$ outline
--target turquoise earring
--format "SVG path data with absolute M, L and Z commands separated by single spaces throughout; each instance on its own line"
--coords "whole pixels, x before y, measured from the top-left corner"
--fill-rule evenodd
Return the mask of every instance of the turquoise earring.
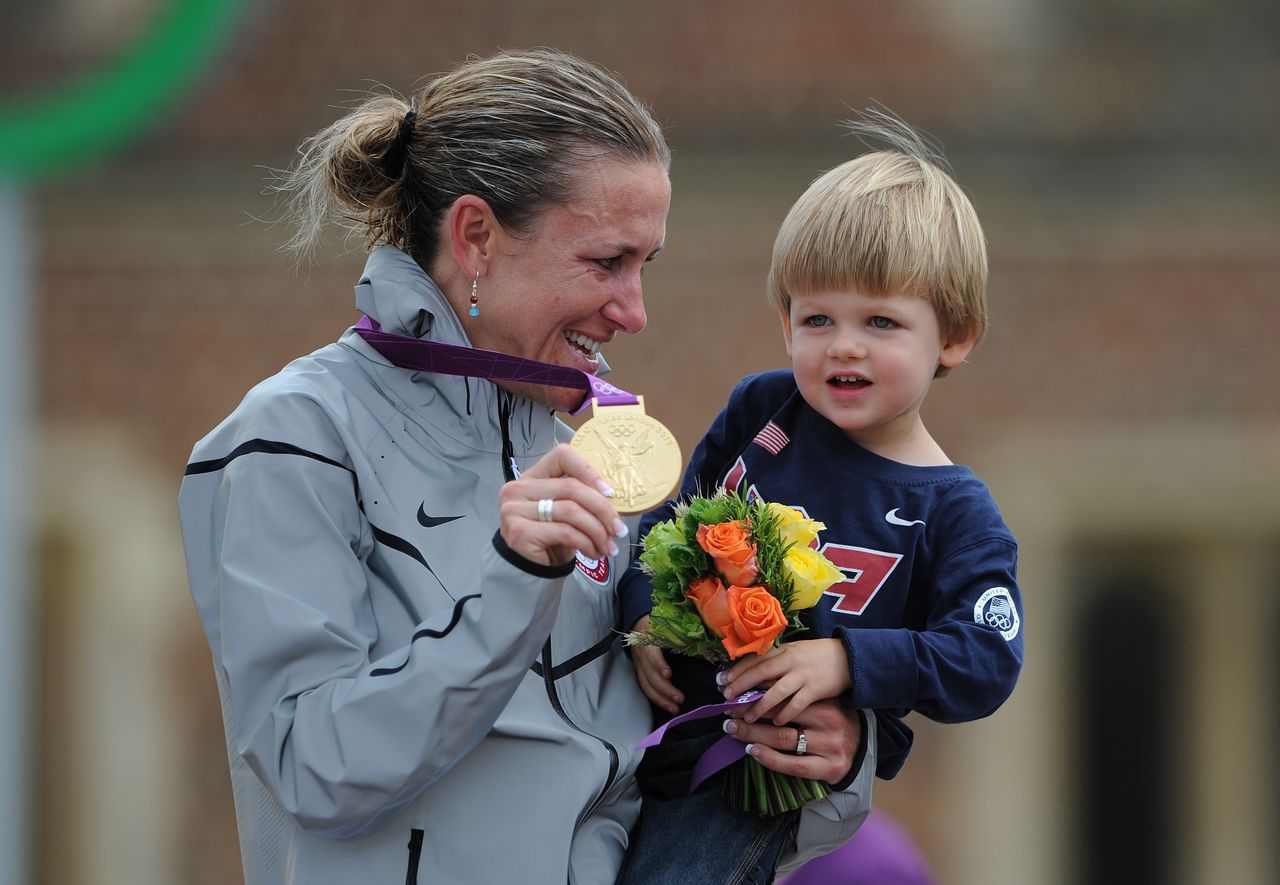
M 478 306 L 477 287 L 479 272 L 477 272 L 476 276 L 473 280 L 471 285 L 470 304 L 468 314 L 472 317 L 477 317 L 481 314 Z

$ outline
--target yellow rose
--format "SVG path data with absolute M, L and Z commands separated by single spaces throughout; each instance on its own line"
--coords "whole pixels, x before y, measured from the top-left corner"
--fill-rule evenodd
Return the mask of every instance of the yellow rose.
M 768 505 L 768 511 L 777 516 L 779 520 L 779 531 L 783 544 L 794 542 L 799 546 L 806 547 L 817 538 L 818 532 L 823 530 L 827 527 L 821 522 L 810 519 L 794 508 L 771 501 Z
M 821 554 L 809 547 L 800 545 L 790 548 L 783 561 L 783 568 L 793 581 L 794 593 L 790 610 L 800 610 L 812 607 L 829 587 L 844 580 L 846 576 Z

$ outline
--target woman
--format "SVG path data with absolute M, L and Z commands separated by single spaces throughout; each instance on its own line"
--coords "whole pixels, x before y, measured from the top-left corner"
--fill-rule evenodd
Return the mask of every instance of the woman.
M 617 638 L 613 582 L 627 562 L 626 530 L 598 473 L 559 440 L 567 434 L 553 413 L 579 405 L 580 389 L 400 369 L 361 336 L 371 328 L 432 343 L 487 349 L 593 374 L 604 368 L 598 350 L 616 335 L 644 328 L 640 270 L 662 248 L 669 200 L 669 150 L 650 114 L 613 78 L 572 56 L 542 50 L 471 61 L 434 81 L 411 102 L 374 97 L 308 142 L 283 187 L 295 196 L 302 224 L 294 245 L 305 250 L 335 212 L 363 227 L 373 248 L 355 294 L 363 325 L 255 387 L 232 415 L 195 446 L 179 499 L 192 590 L 212 651 L 223 707 L 247 883 L 453 882 L 608 883 L 616 876 L 639 805 L 632 775 L 650 714 Z M 828 705 L 808 711 L 808 756 L 792 757 L 796 730 L 744 725 L 739 732 L 771 767 L 805 766 L 836 782 L 867 754 L 854 718 Z M 871 766 L 861 765 L 853 788 L 812 809 L 801 825 L 795 858 L 828 849 L 848 837 L 867 810 Z

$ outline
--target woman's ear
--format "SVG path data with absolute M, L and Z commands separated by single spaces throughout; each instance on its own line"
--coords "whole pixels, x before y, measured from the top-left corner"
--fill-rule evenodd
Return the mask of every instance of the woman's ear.
M 497 221 L 486 201 L 476 195 L 464 194 L 456 199 L 446 214 L 443 232 L 449 252 L 457 265 L 460 275 L 469 279 L 474 278 L 485 270 L 496 246 Z

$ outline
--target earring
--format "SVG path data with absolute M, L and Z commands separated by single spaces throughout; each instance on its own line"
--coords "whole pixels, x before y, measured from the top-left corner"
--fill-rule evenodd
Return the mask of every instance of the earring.
M 471 284 L 470 305 L 468 313 L 471 317 L 478 317 L 480 313 L 478 305 L 477 288 L 479 273 L 478 271 Z

